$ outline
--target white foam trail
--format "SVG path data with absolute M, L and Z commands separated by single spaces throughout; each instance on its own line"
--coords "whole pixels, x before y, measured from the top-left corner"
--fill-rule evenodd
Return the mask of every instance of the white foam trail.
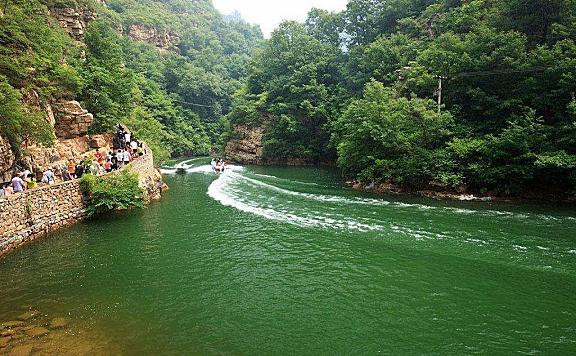
M 319 186 L 321 186 L 319 184 L 311 182 L 305 182 L 287 179 L 274 176 L 270 175 L 254 173 L 255 176 L 266 178 L 293 183 L 304 185 Z
M 381 199 L 367 198 L 348 198 L 337 196 L 297 192 L 285 189 L 254 179 L 240 175 L 237 177 L 255 185 L 284 194 L 324 202 L 378 206 L 390 206 L 404 208 L 415 208 L 421 210 L 433 210 L 448 211 L 459 214 L 466 215 L 478 215 L 494 217 L 495 216 L 508 217 L 518 219 L 526 219 L 530 218 L 548 221 L 571 220 L 576 220 L 576 217 L 566 216 L 560 217 L 538 214 L 526 214 L 495 210 L 478 210 L 450 207 L 438 207 L 421 204 L 416 204 L 397 202 L 392 202 Z M 185 169 L 187 173 L 214 173 L 210 165 L 205 165 L 194 167 L 186 163 L 194 161 L 203 160 L 207 158 L 196 158 L 181 162 L 173 167 L 175 169 L 160 169 L 163 174 L 175 174 L 178 169 Z M 270 175 L 254 173 L 255 176 L 286 181 L 298 184 L 311 185 L 318 185 L 314 183 L 294 181 Z M 226 169 L 226 173 L 235 172 L 241 172 L 245 168 L 241 166 L 229 165 Z
M 188 163 L 200 161 L 205 161 L 209 160 L 209 157 L 195 157 L 197 158 L 193 158 L 180 162 L 173 167 L 176 169 L 181 169 L 179 168 L 187 169 L 191 167 L 192 167 L 192 165 Z
M 493 210 L 475 210 L 462 208 L 448 207 L 437 207 L 420 204 L 414 204 L 398 202 L 392 202 L 380 199 L 366 198 L 348 198 L 339 196 L 335 196 L 298 192 L 285 189 L 254 179 L 239 175 L 238 178 L 246 181 L 254 185 L 258 186 L 287 195 L 297 196 L 302 198 L 324 202 L 330 202 L 348 204 L 355 204 L 375 206 L 390 206 L 404 208 L 415 208 L 421 210 L 448 211 L 459 214 L 468 215 L 478 215 L 494 217 L 495 216 L 508 217 L 518 219 L 524 219 L 533 218 L 549 221 L 561 220 L 565 218 L 570 220 L 574 217 L 559 217 L 537 214 L 527 214 Z
M 209 196 L 223 205 L 232 207 L 241 211 L 251 213 L 268 219 L 285 222 L 294 225 L 305 227 L 320 227 L 325 228 L 348 229 L 363 231 L 372 231 L 381 229 L 381 226 L 365 224 L 354 220 L 346 219 L 336 219 L 320 215 L 308 216 L 298 215 L 292 212 L 279 210 L 273 208 L 256 206 L 254 202 L 250 204 L 243 201 L 234 196 L 230 190 L 230 183 L 239 176 L 230 172 L 222 175 L 209 186 L 208 191 Z

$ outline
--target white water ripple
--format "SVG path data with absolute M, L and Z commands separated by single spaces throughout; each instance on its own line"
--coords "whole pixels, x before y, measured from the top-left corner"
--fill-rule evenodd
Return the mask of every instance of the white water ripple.
M 320 194 L 304 193 L 285 189 L 254 179 L 241 175 L 237 175 L 235 179 L 240 179 L 254 186 L 263 188 L 283 194 L 300 197 L 305 199 L 331 203 L 351 204 L 377 206 L 389 206 L 403 208 L 415 208 L 419 210 L 448 212 L 465 215 L 477 215 L 493 217 L 501 217 L 519 219 L 535 219 L 547 221 L 552 221 L 565 219 L 573 221 L 574 217 L 557 217 L 548 215 L 517 213 L 505 211 L 493 210 L 478 210 L 450 207 L 438 207 L 421 204 L 414 204 L 398 202 L 393 202 L 381 199 L 354 197 L 356 198 L 348 198 L 340 196 L 336 196 Z
M 326 228 L 347 229 L 363 231 L 371 231 L 383 229 L 381 226 L 362 223 L 353 219 L 337 218 L 315 214 L 298 214 L 287 210 L 275 208 L 259 206 L 255 201 L 246 201 L 238 196 L 238 192 L 231 189 L 231 183 L 239 176 L 230 171 L 223 174 L 209 186 L 208 191 L 209 196 L 223 205 L 232 207 L 244 212 L 251 213 L 268 219 L 285 222 L 291 224 L 303 227 L 317 227 Z

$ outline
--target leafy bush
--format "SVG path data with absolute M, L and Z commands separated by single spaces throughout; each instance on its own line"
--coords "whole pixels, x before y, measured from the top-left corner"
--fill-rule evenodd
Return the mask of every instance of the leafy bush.
M 98 177 L 93 175 L 84 175 L 81 180 L 81 188 L 83 192 L 88 198 L 86 210 L 89 217 L 95 216 L 113 210 L 121 210 L 133 208 L 144 208 L 142 192 L 138 184 L 138 174 L 125 171 L 120 172 L 122 173 Z
M 443 149 L 451 134 L 450 128 L 453 124 L 453 117 L 448 113 L 437 113 L 433 100 L 396 98 L 393 91 L 375 80 L 367 84 L 363 98 L 352 102 L 333 126 L 334 133 L 333 140 L 337 142 L 338 164 L 346 173 L 364 180 L 388 181 L 418 187 L 430 184 L 434 181 L 441 181 L 447 184 L 454 184 L 454 179 L 440 170 L 450 164 L 449 158 Z

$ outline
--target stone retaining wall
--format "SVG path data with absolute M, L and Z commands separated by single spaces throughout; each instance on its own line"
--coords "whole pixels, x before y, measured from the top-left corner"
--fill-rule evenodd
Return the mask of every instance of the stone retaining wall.
M 0 257 L 27 243 L 45 235 L 49 232 L 61 227 L 75 223 L 85 218 L 85 204 L 83 195 L 80 188 L 80 179 L 65 182 L 30 190 L 11 196 L 4 200 L 0 200 Z M 159 193 L 163 186 L 160 173 L 154 167 L 152 154 L 150 153 L 135 161 L 126 168 L 139 173 L 140 187 L 145 191 L 145 198 L 147 202 L 160 197 Z

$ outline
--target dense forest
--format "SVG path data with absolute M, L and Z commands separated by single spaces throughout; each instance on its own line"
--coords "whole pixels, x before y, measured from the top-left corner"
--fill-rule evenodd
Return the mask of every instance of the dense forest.
M 0 0 L 0 131 L 8 136 L 15 150 L 25 138 L 48 144 L 53 136 L 41 114 L 23 100 L 31 88 L 39 94 L 41 100 L 76 99 L 95 115 L 92 132 L 105 132 L 121 121 L 147 141 L 160 159 L 185 154 L 206 154 L 235 136 L 234 126 L 263 127 L 263 159 L 273 162 L 296 158 L 308 163 L 335 162 L 345 176 L 364 182 L 391 183 L 416 189 L 430 187 L 512 195 L 540 190 L 575 194 L 576 177 L 576 0 L 350 0 L 345 11 L 337 13 L 312 8 L 305 23 L 283 22 L 265 42 L 260 29 L 235 16 L 221 16 L 208 0 Z M 76 41 L 50 20 L 49 10 L 69 7 L 91 9 L 99 15 L 88 26 L 81 42 Z M 128 34 L 134 26 L 143 26 L 177 38 L 161 50 Z
M 504 194 L 522 194 L 533 190 L 571 192 L 576 186 L 576 0 L 350 0 L 345 11 L 336 14 L 313 8 L 305 24 L 285 21 L 273 34 L 251 64 L 247 81 L 235 95 L 233 109 L 227 117 L 231 124 L 264 125 L 264 157 L 270 159 L 298 157 L 313 163 L 333 158 L 346 176 L 366 182 L 385 182 L 415 188 L 436 187 L 440 189 L 464 188 L 471 191 Z M 438 95 L 441 91 L 441 105 L 438 109 Z
M 242 86 L 253 50 L 264 41 L 259 27 L 250 25 L 237 18 L 227 18 L 217 12 L 209 0 L 45 0 L 1 0 L 0 25 L 0 131 L 7 135 L 15 149 L 27 138 L 48 144 L 53 136 L 39 111 L 22 101 L 23 95 L 33 89 L 46 102 L 62 99 L 76 99 L 95 116 L 92 133 L 109 132 L 117 122 L 125 124 L 153 147 L 158 159 L 185 154 L 208 154 L 213 146 L 220 144 L 220 136 L 223 130 L 222 117 L 231 105 L 231 95 Z M 74 41 L 48 13 L 67 8 L 92 11 L 98 15 L 89 23 L 81 41 Z M 165 35 L 178 36 L 177 40 L 165 44 L 166 50 L 159 50 L 154 44 L 135 40 L 131 32 L 139 29 Z

